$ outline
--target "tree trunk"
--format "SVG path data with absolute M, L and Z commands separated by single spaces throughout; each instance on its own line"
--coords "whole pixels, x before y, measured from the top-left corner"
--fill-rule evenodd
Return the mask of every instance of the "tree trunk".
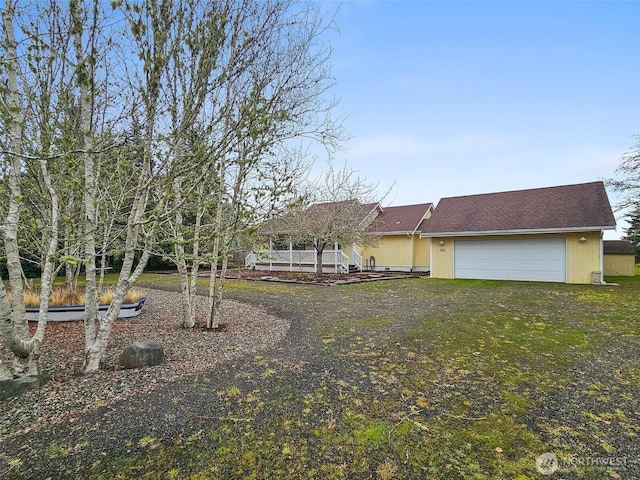
M 39 342 L 31 341 L 24 303 L 22 279 L 23 275 L 20 257 L 18 238 L 18 226 L 20 219 L 21 200 L 22 196 L 20 181 L 22 169 L 22 162 L 19 156 L 22 151 L 22 131 L 24 119 L 20 102 L 18 87 L 18 69 L 17 46 L 13 29 L 13 22 L 15 11 L 15 3 L 8 1 L 6 7 L 2 12 L 3 27 L 5 35 L 6 66 L 7 110 L 12 115 L 5 121 L 9 124 L 10 146 L 14 154 L 9 156 L 9 169 L 8 176 L 9 200 L 3 229 L 3 240 L 12 299 L 11 304 L 7 297 L 4 285 L 0 286 L 0 334 L 3 338 L 5 346 L 14 354 L 14 362 L 12 372 L 13 376 L 36 375 L 40 373 L 37 362 Z
M 217 279 L 216 281 L 220 243 L 219 234 L 216 234 L 212 251 L 212 258 L 209 285 L 209 293 L 208 297 L 209 301 L 209 313 L 207 319 L 207 329 L 213 329 L 218 328 L 217 322 L 218 318 L 216 314 L 216 310 L 219 305 L 216 305 Z
M 321 243 L 315 240 L 314 244 L 314 248 L 316 253 L 316 267 L 315 274 L 320 277 L 323 273 L 323 252 L 326 247 L 326 243 Z
M 93 138 L 92 117 L 92 95 L 90 87 L 92 80 L 84 54 L 83 41 L 84 25 L 82 8 L 79 4 L 73 3 L 70 10 L 76 64 L 75 69 L 75 78 L 78 91 L 78 103 L 80 114 L 80 141 L 83 151 L 82 156 L 84 168 L 83 202 L 84 206 L 84 257 L 86 284 L 85 299 L 85 349 L 88 350 L 94 342 L 96 335 L 96 324 L 98 320 L 98 307 L 96 273 L 96 210 L 95 203 L 96 187 L 94 157 L 92 151 Z
M 175 211 L 174 216 L 174 252 L 180 281 L 181 299 L 181 323 L 184 328 L 191 328 L 195 326 L 195 318 L 192 314 L 194 310 L 191 304 L 190 283 L 189 268 L 187 262 L 185 249 L 184 224 L 182 212 L 178 205 L 183 204 L 182 191 L 182 184 L 183 178 L 177 175 L 173 182 L 174 207 Z

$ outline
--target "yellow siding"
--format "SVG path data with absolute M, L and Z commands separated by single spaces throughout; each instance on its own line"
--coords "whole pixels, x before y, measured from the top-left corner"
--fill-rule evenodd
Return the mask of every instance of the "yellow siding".
M 595 232 L 581 232 L 561 235 L 567 237 L 567 283 L 588 284 L 592 282 L 592 272 L 597 271 L 601 271 L 602 267 L 600 260 L 601 244 L 601 234 L 599 230 Z M 587 241 L 581 242 L 579 238 L 585 238 Z
M 604 254 L 604 275 L 613 276 L 635 276 L 635 256 L 632 254 L 628 255 L 620 254 Z
M 588 284 L 592 282 L 592 272 L 601 270 L 600 256 L 601 248 L 601 231 L 592 232 L 564 233 L 543 235 L 537 234 L 528 236 L 534 238 L 547 237 L 563 237 L 567 239 L 567 265 L 566 270 L 568 283 Z M 449 279 L 454 278 L 454 251 L 453 247 L 455 239 L 471 239 L 475 237 L 433 237 L 431 241 L 431 250 L 432 254 L 431 263 L 431 277 L 436 278 Z M 477 238 L 526 238 L 527 236 L 512 236 L 498 236 L 476 237 Z M 582 237 L 586 238 L 584 242 L 579 242 Z
M 430 239 L 431 255 L 431 277 L 435 278 L 450 279 L 454 278 L 454 265 L 453 250 L 454 238 L 450 237 L 435 237 Z
M 375 257 L 376 270 L 385 269 L 408 271 L 426 271 L 430 266 L 429 239 L 420 239 L 418 234 L 413 235 L 413 241 L 411 236 L 404 234 L 400 235 L 384 235 L 379 237 L 374 245 L 370 245 L 365 247 L 361 250 L 364 264 L 369 264 L 371 256 Z
M 365 247 L 363 258 L 368 260 L 371 256 L 375 257 L 376 268 L 410 268 L 410 237 L 407 235 L 387 235 L 379 237 L 376 247 Z
M 414 246 L 413 265 L 414 269 L 419 271 L 424 270 L 431 266 L 430 255 L 430 239 L 426 238 L 420 239 L 418 235 L 414 235 Z

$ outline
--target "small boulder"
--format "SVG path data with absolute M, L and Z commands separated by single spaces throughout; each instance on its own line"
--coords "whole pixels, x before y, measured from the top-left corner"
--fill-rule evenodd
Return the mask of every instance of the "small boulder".
M 39 388 L 47 379 L 43 376 L 40 377 L 36 376 L 24 376 L 14 379 L 9 379 L 0 381 L 0 401 L 15 396 L 19 395 L 31 389 Z
M 119 358 L 119 364 L 126 369 L 131 369 L 140 368 L 162 364 L 164 360 L 164 355 L 162 345 L 157 342 L 136 342 L 125 348 Z

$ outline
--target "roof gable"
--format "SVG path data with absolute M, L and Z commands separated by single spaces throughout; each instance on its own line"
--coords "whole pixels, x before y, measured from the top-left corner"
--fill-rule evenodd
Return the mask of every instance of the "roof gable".
M 414 233 L 418 228 L 424 218 L 433 207 L 433 203 L 423 203 L 410 205 L 385 207 L 372 224 L 369 229 L 373 233 L 389 234 L 398 233 Z
M 605 229 L 615 228 L 616 223 L 603 183 L 598 182 L 476 195 L 444 198 L 440 201 L 430 219 L 425 221 L 421 226 L 423 234 L 449 234 L 472 233 L 481 234 L 511 232 Z

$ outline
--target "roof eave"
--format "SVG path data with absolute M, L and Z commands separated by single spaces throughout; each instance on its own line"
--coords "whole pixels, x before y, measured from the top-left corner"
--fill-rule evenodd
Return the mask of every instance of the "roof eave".
M 562 233 L 581 232 L 601 230 L 611 230 L 616 228 L 615 224 L 606 226 L 592 226 L 578 227 L 560 228 L 538 229 L 501 230 L 483 231 L 438 232 L 424 232 L 420 234 L 420 238 L 431 237 L 471 236 L 509 235 L 541 234 L 554 233 Z
M 395 231 L 375 232 L 368 232 L 369 234 L 374 235 L 378 235 L 382 236 L 389 235 L 411 235 L 416 232 L 414 231 L 409 230 L 405 231 Z

